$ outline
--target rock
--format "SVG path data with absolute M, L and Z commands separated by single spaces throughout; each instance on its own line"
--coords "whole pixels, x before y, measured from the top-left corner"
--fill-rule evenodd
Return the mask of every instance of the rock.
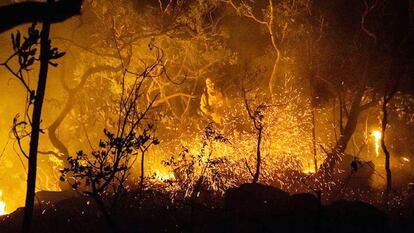
M 274 187 L 260 184 L 243 184 L 239 187 L 228 190 L 225 195 L 225 210 L 227 215 L 227 219 L 228 224 L 225 232 L 236 232 L 240 233 L 244 232 L 248 233 L 257 232 L 272 232 L 279 227 L 281 220 L 280 216 L 284 215 L 288 212 L 289 194 L 281 190 Z
M 63 200 L 69 199 L 74 197 L 78 197 L 79 195 L 76 191 L 72 190 L 67 190 L 63 191 L 40 191 L 36 193 L 35 202 L 36 203 L 40 202 L 43 203 L 51 204 L 55 204 Z
M 289 197 L 289 209 L 291 213 L 309 213 L 316 212 L 320 210 L 320 204 L 316 196 L 309 193 L 301 193 L 299 194 L 294 194 Z
M 325 208 L 324 215 L 327 222 L 323 223 L 324 226 L 328 227 L 327 231 L 332 232 L 360 232 L 362 233 L 373 232 L 377 233 L 388 232 L 388 226 L 387 215 L 381 211 L 370 204 L 358 201 L 346 201 L 342 200 L 333 203 Z
M 259 216 L 272 215 L 283 214 L 287 213 L 288 207 L 289 197 L 289 193 L 283 191 L 274 187 L 266 185 L 258 184 L 246 183 L 248 184 L 243 184 L 239 187 L 230 189 L 226 192 L 225 197 L 225 210 L 231 212 L 239 214 L 237 215 L 250 216 Z

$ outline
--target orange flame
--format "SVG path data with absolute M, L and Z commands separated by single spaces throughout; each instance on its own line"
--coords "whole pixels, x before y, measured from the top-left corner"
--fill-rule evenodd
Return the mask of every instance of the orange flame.
M 0 215 L 4 215 L 9 213 L 6 212 L 6 204 L 3 200 L 2 197 L 3 193 L 1 189 L 0 191 Z
M 375 140 L 375 145 L 376 155 L 378 158 L 379 154 L 379 147 L 380 141 L 382 137 L 382 133 L 379 131 L 373 131 L 372 134 Z

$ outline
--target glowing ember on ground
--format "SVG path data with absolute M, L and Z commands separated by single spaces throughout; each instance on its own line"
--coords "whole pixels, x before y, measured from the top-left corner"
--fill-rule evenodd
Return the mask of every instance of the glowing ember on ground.
M 372 134 L 375 140 L 375 147 L 376 155 L 378 158 L 379 154 L 379 147 L 380 141 L 382 137 L 382 133 L 379 131 L 373 131 Z
M 2 196 L 3 193 L 1 189 L 0 191 L 0 215 L 4 215 L 7 214 L 6 209 L 6 203 L 3 201 Z

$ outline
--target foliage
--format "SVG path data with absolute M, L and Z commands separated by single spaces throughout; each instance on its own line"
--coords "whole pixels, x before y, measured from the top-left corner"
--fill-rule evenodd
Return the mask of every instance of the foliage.
M 200 149 L 195 153 L 191 152 L 193 148 L 184 147 L 178 156 L 173 156 L 163 162 L 164 166 L 169 167 L 174 173 L 174 179 L 167 181 L 178 188 L 177 192 L 183 192 L 184 197 L 197 197 L 202 191 L 223 193 L 228 188 L 227 177 L 223 176 L 222 169 L 226 166 L 228 159 L 223 156 L 215 156 L 214 153 L 216 144 L 228 144 L 229 142 L 225 136 L 214 128 L 214 125 L 211 123 L 205 127 Z
M 35 100 L 35 92 L 30 85 L 29 77 L 26 72 L 32 70 L 36 62 L 41 60 L 37 52 L 40 45 L 40 31 L 36 28 L 36 24 L 34 23 L 27 29 L 27 36 L 23 36 L 18 30 L 16 34 L 12 33 L 11 36 L 12 45 L 14 52 L 11 56 L 9 56 L 5 62 L 1 64 L 16 78 L 18 79 L 28 92 L 28 97 L 25 109 L 24 118 L 23 122 L 19 120 L 19 113 L 15 116 L 12 129 L 14 137 L 15 137 L 23 154 L 26 155 L 21 146 L 21 140 L 30 134 L 30 133 L 26 131 L 26 126 L 32 124 L 29 114 L 29 111 Z M 51 47 L 51 40 L 48 40 L 49 48 L 47 59 L 49 64 L 55 67 L 59 65 L 51 60 L 56 60 L 64 56 L 66 52 L 59 52 L 58 48 Z M 16 60 L 18 67 L 17 69 L 13 69 L 11 63 Z
M 107 138 L 99 143 L 99 149 L 92 152 L 90 156 L 82 151 L 78 151 L 76 157 L 69 157 L 69 161 L 70 167 L 62 170 L 61 180 L 64 181 L 66 176 L 70 174 L 69 182 L 70 181 L 74 189 L 82 189 L 81 184 L 85 185 L 89 188 L 83 192 L 90 195 L 100 195 L 106 191 L 110 191 L 115 193 L 125 188 L 125 182 L 128 177 L 132 163 L 135 161 L 137 153 L 135 151 L 141 148 L 145 148 L 152 144 L 155 145 L 159 144 L 159 140 L 148 133 L 154 126 L 149 124 L 146 129 L 138 136 L 134 131 L 130 135 L 122 136 L 117 136 L 105 129 L 104 133 Z
M 31 79 L 30 71 L 36 69 L 41 62 L 41 56 L 39 52 L 40 49 L 41 33 L 37 27 L 36 23 L 32 23 L 27 30 L 27 35 L 23 35 L 19 30 L 15 33 L 11 33 L 11 41 L 13 53 L 1 64 L 3 66 L 20 82 L 26 91 L 26 101 L 23 113 L 19 113 L 14 116 L 11 131 L 11 135 L 16 141 L 16 143 L 21 154 L 27 159 L 30 157 L 28 156 L 25 139 L 29 139 L 32 133 L 32 128 L 34 123 L 31 118 L 31 114 L 36 98 L 40 102 L 40 98 L 36 92 L 34 83 Z M 58 48 L 52 46 L 52 42 L 50 39 L 46 42 L 48 49 L 44 59 L 47 64 L 57 67 L 56 60 L 60 59 L 67 53 L 63 52 L 60 52 Z M 44 172 L 43 167 L 39 167 L 39 174 L 37 178 L 41 181 L 38 187 L 43 187 L 44 183 L 43 180 L 48 179 L 49 172 Z M 24 164 L 18 152 L 16 152 L 20 160 Z M 38 132 L 44 133 L 44 131 L 41 127 Z M 46 182 L 46 187 L 51 188 Z M 41 155 L 41 150 L 37 152 Z
M 0 64 L 5 66 L 9 72 L 15 76 L 23 85 L 30 94 L 29 105 L 31 104 L 34 99 L 35 95 L 34 90 L 30 89 L 28 77 L 24 76 L 24 71 L 30 71 L 35 63 L 36 61 L 40 61 L 40 56 L 37 52 L 40 44 L 40 31 L 36 27 L 36 23 L 34 23 L 27 29 L 27 36 L 23 36 L 18 30 L 16 34 L 12 33 L 11 36 L 12 46 L 14 53 L 6 59 L 6 61 Z M 51 60 L 56 60 L 64 56 L 66 52 L 59 52 L 57 48 L 51 46 L 51 40 L 48 41 L 49 46 L 49 50 L 47 56 L 49 64 L 55 67 L 59 65 Z M 13 69 L 10 63 L 14 60 L 12 59 L 16 59 L 18 67 L 17 69 Z
M 123 85 L 119 102 L 119 109 L 116 133 L 104 129 L 105 139 L 99 141 L 99 149 L 93 151 L 89 155 L 80 150 L 75 157 L 68 157 L 68 166 L 61 170 L 61 181 L 68 181 L 74 189 L 78 190 L 93 198 L 100 210 L 104 215 L 109 228 L 114 231 L 117 231 L 116 223 L 112 217 L 110 210 L 115 211 L 121 197 L 125 194 L 126 188 L 126 182 L 129 176 L 133 164 L 137 158 L 138 154 L 141 153 L 142 161 L 141 167 L 144 167 L 144 153 L 153 145 L 159 145 L 159 140 L 150 134 L 154 127 L 152 123 L 143 124 L 147 121 L 148 113 L 152 107 L 157 97 L 157 94 L 147 106 L 143 108 L 141 103 L 142 92 L 141 88 L 146 79 L 158 77 L 163 71 L 159 72 L 159 68 L 162 67 L 163 55 L 162 51 L 157 49 L 156 56 L 151 64 L 147 66 L 139 73 L 134 73 L 127 70 L 123 73 L 122 80 Z M 131 76 L 135 77 L 130 80 L 126 79 Z

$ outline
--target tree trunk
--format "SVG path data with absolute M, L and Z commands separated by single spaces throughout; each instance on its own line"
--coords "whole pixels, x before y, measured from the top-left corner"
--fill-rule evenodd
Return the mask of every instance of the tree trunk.
M 252 183 L 258 183 L 260 175 L 261 161 L 261 147 L 262 133 L 263 129 L 261 128 L 262 129 L 258 129 L 258 138 L 257 147 L 257 151 L 256 156 L 257 154 L 256 161 L 256 170 L 253 178 Z
M 316 130 L 315 113 L 315 108 L 316 107 L 312 106 L 312 142 L 313 152 L 314 168 L 314 172 L 317 172 L 318 170 L 317 154 L 316 145 Z
M 347 145 L 356 129 L 360 113 L 376 102 L 373 100 L 368 104 L 362 105 L 362 100 L 366 89 L 367 79 L 367 72 L 368 72 L 370 56 L 368 56 L 363 69 L 362 78 L 359 88 L 353 97 L 349 112 L 345 109 L 347 108 L 343 109 L 344 103 L 339 106 L 340 114 L 339 120 L 340 128 L 340 135 L 338 140 L 335 146 L 331 152 L 327 156 L 327 157 L 322 164 L 317 175 L 322 175 L 325 179 L 332 178 L 334 168 L 341 159 L 341 157 L 345 152 Z M 347 114 L 347 119 L 345 127 L 343 127 L 343 115 L 342 111 L 345 111 Z
M 58 149 L 58 150 L 61 155 L 60 157 L 62 161 L 64 169 L 70 167 L 68 159 L 69 155 L 69 151 L 62 141 L 57 137 L 56 132 L 58 128 L 63 121 L 64 119 L 69 113 L 73 105 L 73 101 L 71 97 L 71 94 L 69 94 L 68 101 L 65 106 L 64 108 L 57 118 L 48 128 L 48 133 L 49 139 L 51 143 L 54 147 Z M 64 191 L 72 189 L 71 185 L 66 182 L 59 182 L 59 187 Z
M 143 152 L 142 151 L 141 158 L 141 169 L 140 184 L 140 197 L 143 198 L 144 190 L 144 157 L 145 153 Z
M 362 99 L 363 94 L 363 90 L 360 90 L 356 96 L 351 107 L 347 121 L 345 126 L 336 144 L 331 153 L 329 153 L 327 157 L 324 162 L 323 162 L 319 171 L 323 172 L 325 176 L 330 176 L 333 174 L 333 170 L 336 165 L 340 160 L 345 151 L 349 141 L 356 129 L 358 120 L 361 110 L 360 104 Z M 364 87 L 360 89 L 365 89 Z
M 392 188 L 392 177 L 390 165 L 390 153 L 387 148 L 385 142 L 385 133 L 388 122 L 388 118 L 387 105 L 390 99 L 388 99 L 386 94 L 384 94 L 384 100 L 382 108 L 383 113 L 382 124 L 382 129 L 381 146 L 385 156 L 385 161 L 386 179 L 386 183 L 385 198 L 386 202 L 388 199 L 388 195 L 390 192 Z
M 381 147 L 384 153 L 385 157 L 386 184 L 386 188 L 384 194 L 384 202 L 388 204 L 388 196 L 392 189 L 392 175 L 390 163 L 390 153 L 385 143 L 386 130 L 388 123 L 388 110 L 387 108 L 388 104 L 392 99 L 396 93 L 399 85 L 399 83 L 403 76 L 408 62 L 409 58 L 401 54 L 397 53 L 394 57 L 393 61 L 391 66 L 389 79 L 390 83 L 386 84 L 385 93 L 384 91 L 382 110 L 383 115 L 382 120 L 382 128 Z
M 96 194 L 92 195 L 92 196 L 96 203 L 99 210 L 103 215 L 105 219 L 106 224 L 109 230 L 109 232 L 114 233 L 118 233 L 118 229 L 116 223 L 113 219 L 111 215 L 108 211 L 102 199 L 99 195 Z
M 272 98 L 274 97 L 275 93 L 274 88 L 276 84 L 275 83 L 277 78 L 277 74 L 280 61 L 281 55 L 280 51 L 277 47 L 273 47 L 275 48 L 276 56 L 273 66 L 271 75 L 269 81 L 269 91 Z
M 27 187 L 24 214 L 22 225 L 22 232 L 26 233 L 30 232 L 30 228 L 32 220 L 33 215 L 35 192 L 36 183 L 37 161 L 37 157 L 38 147 L 40 128 L 42 107 L 44 98 L 47 78 L 49 57 L 48 56 L 50 48 L 49 38 L 50 26 L 50 22 L 45 21 L 42 28 L 41 35 L 41 40 L 40 44 L 41 48 L 40 55 L 40 69 L 37 89 L 35 98 L 34 102 L 34 106 L 32 116 L 32 124 L 30 144 L 28 167 Z M 54 1 L 52 0 L 48 0 L 48 5 Z

